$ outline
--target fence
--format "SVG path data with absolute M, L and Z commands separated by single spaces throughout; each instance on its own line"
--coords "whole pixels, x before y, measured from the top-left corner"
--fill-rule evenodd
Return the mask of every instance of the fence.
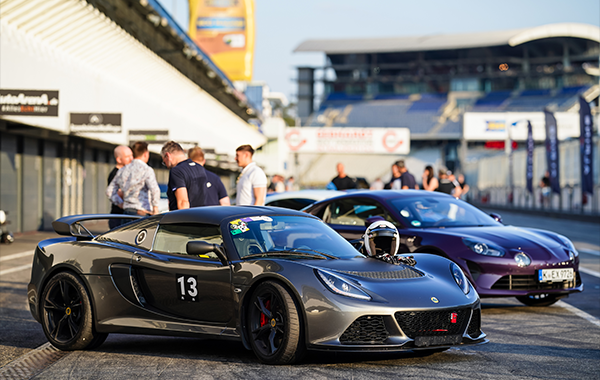
M 546 151 L 544 146 L 539 146 L 534 149 L 533 194 L 529 193 L 526 188 L 526 153 L 525 149 L 514 151 L 513 156 L 513 163 L 512 188 L 509 179 L 509 157 L 505 154 L 500 154 L 496 156 L 484 158 L 474 162 L 469 162 L 463 165 L 466 178 L 471 187 L 469 194 L 469 200 L 483 205 L 509 207 L 517 209 L 529 210 L 533 209 L 560 212 L 600 215 L 600 141 L 595 137 L 594 146 L 594 193 L 582 198 L 580 183 L 581 177 L 580 170 L 580 145 L 578 140 L 560 142 L 560 167 L 559 171 L 561 190 L 560 194 L 552 194 L 547 199 L 543 199 L 539 183 L 546 170 Z

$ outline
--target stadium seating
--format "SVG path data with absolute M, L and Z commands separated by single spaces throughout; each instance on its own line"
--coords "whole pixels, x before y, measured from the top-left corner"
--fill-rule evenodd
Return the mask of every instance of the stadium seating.
M 507 91 L 498 91 L 489 93 L 477 100 L 472 108 L 473 111 L 488 112 L 502 112 L 506 111 L 517 112 L 538 112 L 547 107 L 556 107 L 556 111 L 565 111 L 577 102 L 577 96 L 586 91 L 590 87 L 586 86 L 579 86 L 575 87 L 566 87 L 556 90 L 543 89 L 527 90 L 513 92 Z

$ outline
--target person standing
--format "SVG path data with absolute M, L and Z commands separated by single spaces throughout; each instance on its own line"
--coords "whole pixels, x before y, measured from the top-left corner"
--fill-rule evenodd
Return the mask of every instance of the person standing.
M 189 159 L 180 144 L 173 141 L 169 141 L 162 146 L 161 153 L 162 158 L 165 166 L 170 169 L 169 176 L 167 194 L 169 205 L 169 210 L 185 209 L 193 207 L 198 207 L 206 205 L 206 187 L 207 177 L 206 172 L 203 166 Z
M 236 188 L 237 189 L 236 200 L 236 205 L 265 205 L 267 186 L 268 181 L 264 172 L 256 163 L 252 161 L 254 150 L 250 145 L 241 145 L 236 150 L 236 155 L 235 160 L 242 169 Z
M 439 185 L 438 179 L 434 176 L 434 170 L 432 166 L 428 165 L 425 169 L 422 176 L 422 181 L 423 189 L 429 191 L 436 191 Z
M 401 189 L 418 189 L 418 186 L 414 177 L 407 169 L 403 160 L 400 160 L 395 163 L 397 167 L 399 172 L 401 173 L 400 178 L 401 185 Z
M 394 190 L 398 190 L 402 189 L 401 173 L 397 165 L 397 163 L 393 163 L 391 168 L 392 172 L 392 177 L 390 181 L 384 186 L 384 189 Z
M 114 204 L 121 205 L 126 215 L 149 215 L 157 214 L 160 196 L 160 189 L 157 182 L 154 171 L 147 163 L 150 155 L 147 142 L 137 142 L 132 146 L 133 156 L 133 161 L 119 170 L 107 188 L 106 193 Z M 122 198 L 119 193 L 119 189 L 122 189 Z
M 462 173 L 458 175 L 457 181 L 460 186 L 461 190 L 461 197 L 466 200 L 466 195 L 470 189 L 469 185 L 466 182 L 464 174 L 462 174 Z
M 230 206 L 230 199 L 223 183 L 218 175 L 210 171 L 205 168 L 206 176 L 206 206 L 213 205 L 219 205 Z M 206 161 L 203 150 L 199 147 L 195 147 L 188 150 L 188 158 L 204 167 Z
M 448 171 L 440 168 L 439 173 L 439 180 L 438 178 L 439 186 L 435 191 L 444 193 L 452 195 L 455 197 L 460 197 L 460 187 L 457 188 L 453 181 L 449 179 Z
M 347 176 L 344 165 L 342 163 L 338 163 L 336 168 L 338 175 L 331 181 L 335 186 L 337 190 L 341 190 L 354 189 L 356 188 L 356 184 L 351 178 Z
M 116 165 L 109 174 L 107 182 L 108 187 L 116 175 L 119 169 L 130 163 L 133 159 L 133 154 L 131 150 L 128 146 L 120 145 L 114 149 L 114 154 Z M 123 208 L 117 204 L 111 202 L 111 214 L 123 214 Z M 121 224 L 121 220 L 117 219 L 109 219 L 108 223 L 111 230 Z M 120 193 L 118 194 L 122 197 L 123 195 L 121 189 L 119 189 Z

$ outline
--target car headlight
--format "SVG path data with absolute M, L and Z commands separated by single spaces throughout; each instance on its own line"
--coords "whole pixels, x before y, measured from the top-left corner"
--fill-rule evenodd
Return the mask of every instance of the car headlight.
M 514 257 L 514 261 L 515 260 L 519 267 L 526 267 L 531 264 L 531 258 L 526 254 L 522 252 L 518 252 Z
M 469 293 L 470 291 L 470 286 L 468 281 L 464 273 L 457 264 L 451 262 L 450 266 L 450 270 L 456 283 L 461 289 L 465 295 Z
M 571 240 L 564 236 L 557 234 L 556 235 L 566 248 L 572 253 L 574 257 L 577 257 L 579 254 Z
M 505 256 L 505 252 L 501 247 L 494 246 L 468 238 L 463 238 L 462 240 L 464 244 L 468 247 L 474 252 L 481 255 L 500 257 Z
M 373 299 L 367 294 L 356 286 L 352 284 L 340 277 L 332 273 L 316 269 L 315 270 L 317 276 L 326 287 L 331 291 L 336 294 L 359 299 L 368 300 Z

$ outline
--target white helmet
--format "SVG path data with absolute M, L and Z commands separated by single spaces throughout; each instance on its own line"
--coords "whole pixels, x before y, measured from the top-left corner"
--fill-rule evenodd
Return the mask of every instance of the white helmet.
M 376 221 L 369 226 L 363 236 L 364 242 L 364 246 L 368 256 L 377 256 L 386 253 L 392 256 L 396 255 L 399 247 L 399 235 L 398 231 L 394 225 L 387 221 Z

